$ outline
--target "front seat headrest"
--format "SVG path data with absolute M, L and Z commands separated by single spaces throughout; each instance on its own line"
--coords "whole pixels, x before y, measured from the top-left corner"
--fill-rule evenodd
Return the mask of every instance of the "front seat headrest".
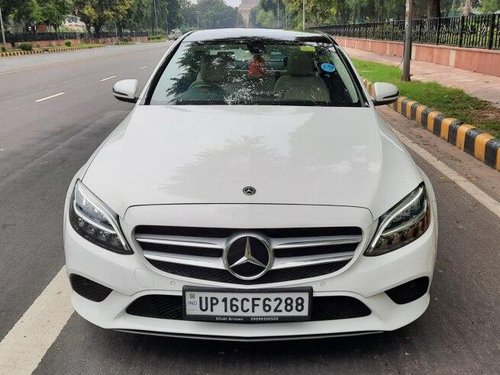
M 205 82 L 213 83 L 217 83 L 225 81 L 226 75 L 227 59 L 217 56 L 206 56 L 202 59 L 201 64 L 200 71 L 197 78 Z
M 308 76 L 315 75 L 314 58 L 313 53 L 303 52 L 295 52 L 289 56 L 287 66 L 288 73 L 293 76 Z

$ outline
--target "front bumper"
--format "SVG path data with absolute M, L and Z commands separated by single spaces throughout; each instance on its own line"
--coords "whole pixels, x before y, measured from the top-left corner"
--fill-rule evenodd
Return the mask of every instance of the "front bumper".
M 425 312 L 430 300 L 429 291 L 419 298 L 406 304 L 397 304 L 390 299 L 385 291 L 412 280 L 422 277 L 432 278 L 437 248 L 437 226 L 434 209 L 430 227 L 419 239 L 396 251 L 378 257 L 366 257 L 361 254 L 342 272 L 307 280 L 284 282 L 274 285 L 278 288 L 311 286 L 315 297 L 330 296 L 347 296 L 356 298 L 371 310 L 371 314 L 363 317 L 333 320 L 253 324 L 205 322 L 151 318 L 131 315 L 126 312 L 127 307 L 139 297 L 153 294 L 181 296 L 183 286 L 207 286 L 207 282 L 188 280 L 184 278 L 159 272 L 147 266 L 140 255 L 120 255 L 102 249 L 90 243 L 78 235 L 65 220 L 64 241 L 68 274 L 78 274 L 113 290 L 102 302 L 92 302 L 73 291 L 72 302 L 77 312 L 85 319 L 102 328 L 163 335 L 241 340 L 283 339 L 330 336 L 395 330 L 412 322 Z M 259 286 L 246 287 L 248 289 L 259 289 Z M 236 288 L 232 283 L 228 288 Z M 264 285 L 268 289 L 275 286 Z

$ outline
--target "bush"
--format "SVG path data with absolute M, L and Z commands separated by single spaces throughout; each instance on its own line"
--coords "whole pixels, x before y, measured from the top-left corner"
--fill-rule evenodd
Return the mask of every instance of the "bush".
M 28 43 L 22 43 L 20 44 L 19 44 L 18 48 L 22 50 L 23 51 L 31 51 L 33 49 L 32 44 Z
M 64 43 L 65 46 L 70 47 L 71 47 L 72 44 L 70 40 L 65 40 Z
M 6 52 L 7 50 L 3 45 L 1 48 L 1 52 Z
M 148 41 L 157 41 L 162 40 L 166 37 L 162 35 L 155 35 L 153 36 L 148 36 Z
M 120 37 L 116 43 L 114 44 L 119 45 L 124 45 L 133 44 L 133 41 L 131 37 Z

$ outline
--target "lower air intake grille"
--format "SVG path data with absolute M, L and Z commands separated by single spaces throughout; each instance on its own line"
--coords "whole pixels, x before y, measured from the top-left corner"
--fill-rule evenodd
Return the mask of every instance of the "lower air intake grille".
M 371 314 L 370 309 L 360 301 L 352 297 L 342 296 L 332 296 L 328 297 L 313 297 L 311 320 L 316 321 L 345 319 L 363 317 Z M 152 295 L 148 295 L 136 299 L 126 310 L 128 314 L 132 315 L 152 318 L 178 320 L 183 320 L 182 296 Z
M 344 267 L 349 261 L 340 262 L 315 265 L 310 266 L 271 270 L 257 280 L 242 280 L 235 277 L 225 270 L 191 266 L 184 265 L 176 263 L 170 263 L 150 260 L 150 263 L 159 269 L 165 272 L 181 276 L 190 277 L 199 279 L 227 283 L 246 285 L 253 285 L 269 283 L 281 282 L 304 279 L 330 274 Z
M 113 290 L 100 284 L 76 274 L 70 274 L 70 282 L 72 287 L 74 291 L 83 297 L 95 302 L 101 302 L 108 297 L 108 296 Z
M 429 277 L 420 277 L 386 291 L 386 294 L 397 304 L 405 304 L 416 300 L 421 297 L 427 292 L 429 284 Z

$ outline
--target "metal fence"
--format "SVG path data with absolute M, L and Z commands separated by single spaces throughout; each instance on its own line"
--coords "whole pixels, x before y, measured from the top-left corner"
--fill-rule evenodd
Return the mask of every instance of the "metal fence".
M 48 32 L 46 33 L 6 33 L 5 35 L 7 43 L 34 42 L 39 41 L 64 40 L 69 39 L 93 39 L 117 37 L 141 37 L 148 36 L 149 32 L 129 32 L 120 34 L 115 32 L 102 32 L 98 34 L 93 33 L 63 32 L 55 33 L 57 32 Z
M 412 36 L 414 42 L 421 43 L 485 49 L 500 49 L 500 14 L 479 15 L 443 18 L 417 19 L 412 21 Z M 315 27 L 311 29 L 327 32 L 332 35 L 339 36 L 398 41 L 403 41 L 404 37 L 405 22 L 401 20 L 358 24 L 335 25 Z

